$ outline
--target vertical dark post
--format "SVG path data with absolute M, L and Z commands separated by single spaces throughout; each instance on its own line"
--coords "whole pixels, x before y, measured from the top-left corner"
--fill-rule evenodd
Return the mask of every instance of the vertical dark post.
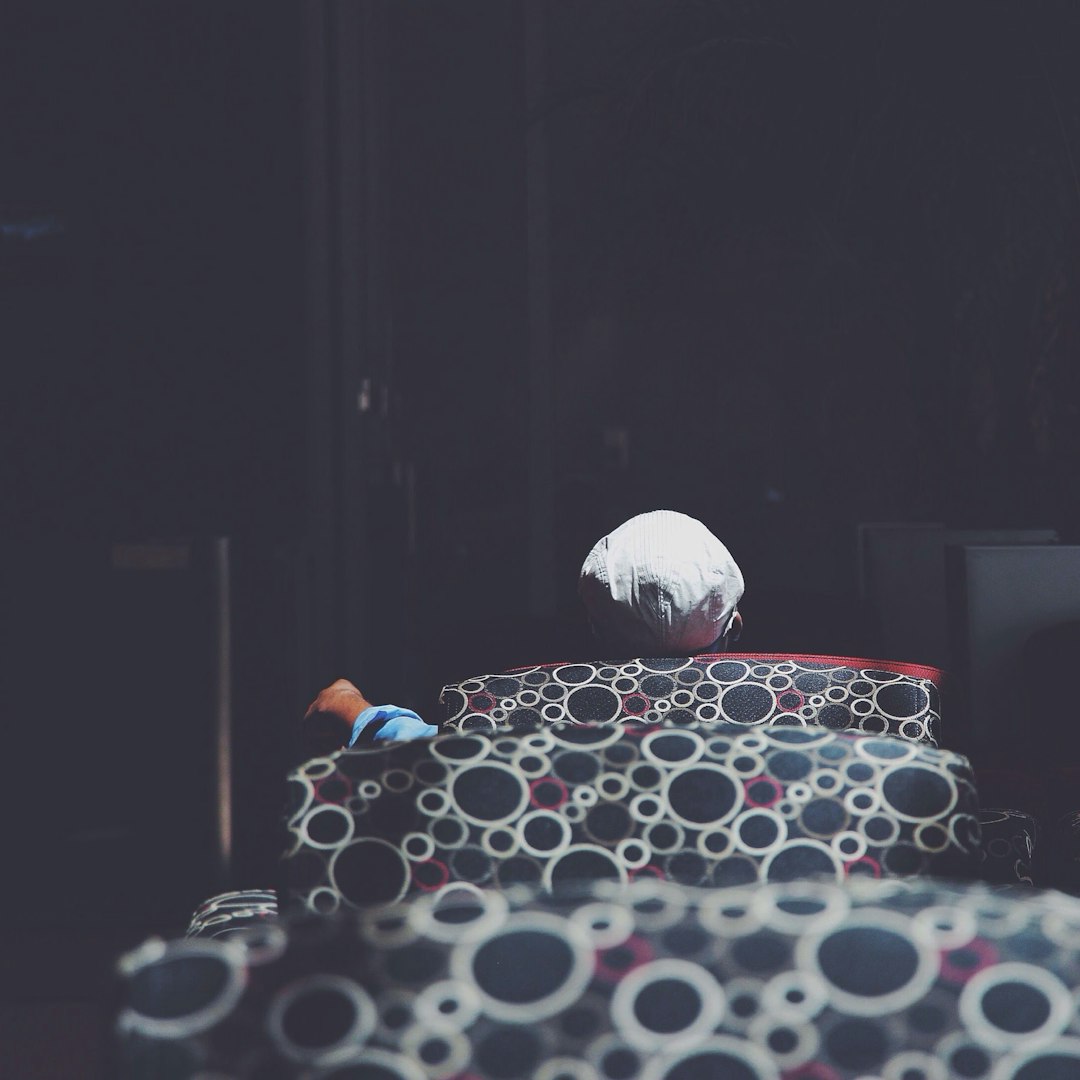
M 526 161 L 528 348 L 530 411 L 529 495 L 530 591 L 530 614 L 535 618 L 550 617 L 554 611 L 553 499 L 552 434 L 553 429 L 552 400 L 548 163 L 547 128 L 541 113 L 547 89 L 547 34 L 544 4 L 527 2 L 523 4 L 526 93 L 526 112 L 531 121 L 526 134 Z
M 341 513 L 337 567 L 341 602 L 341 629 L 342 671 L 361 675 L 367 656 L 365 634 L 365 599 L 368 565 L 363 493 L 366 481 L 365 438 L 377 392 L 367 350 L 370 238 L 367 223 L 367 177 L 369 170 L 365 140 L 366 72 L 364 68 L 365 34 L 369 5 L 334 0 L 335 99 L 336 113 L 334 180 L 337 253 L 334 283 L 337 297 L 339 382 L 335 404 L 341 439 L 339 447 L 339 502 Z
M 385 6 L 368 0 L 310 0 L 305 6 L 308 434 L 308 561 L 301 619 L 305 630 L 303 679 L 311 687 L 333 675 L 363 676 L 370 659 L 370 580 L 369 489 L 381 466 L 388 400 L 386 312 L 382 130 L 385 33 Z
M 335 593 L 335 535 L 337 518 L 334 419 L 335 386 L 331 289 L 332 250 L 330 166 L 331 127 L 330 104 L 332 70 L 328 53 L 329 13 L 326 0 L 307 0 L 303 7 L 304 51 L 304 117 L 305 355 L 307 406 L 307 487 L 306 560 L 301 570 L 302 590 L 298 615 L 301 685 L 311 686 L 327 674 L 322 665 L 336 663 L 337 624 Z

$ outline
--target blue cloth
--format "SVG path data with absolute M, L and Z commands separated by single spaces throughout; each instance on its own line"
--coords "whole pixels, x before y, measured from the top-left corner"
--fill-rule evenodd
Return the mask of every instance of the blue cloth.
M 428 724 L 414 711 L 392 705 L 379 705 L 364 709 L 355 719 L 348 746 L 352 747 L 359 741 L 366 742 L 403 741 L 434 736 L 439 732 L 436 726 Z M 369 733 L 362 739 L 366 730 Z

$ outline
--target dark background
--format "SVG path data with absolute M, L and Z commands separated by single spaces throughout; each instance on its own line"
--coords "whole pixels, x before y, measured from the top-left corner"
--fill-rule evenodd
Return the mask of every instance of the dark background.
M 73 1075 L 47 1034 L 58 1022 L 100 1047 L 97 996 L 112 949 L 177 925 L 217 884 L 262 885 L 273 872 L 275 806 L 298 715 L 322 683 L 347 674 L 373 698 L 430 708 L 443 681 L 512 664 L 564 658 L 589 650 L 575 600 L 576 571 L 593 540 L 633 513 L 666 505 L 701 517 L 729 546 L 747 575 L 745 648 L 858 653 L 864 638 L 854 579 L 856 523 L 924 519 L 959 526 L 1047 526 L 1080 543 L 1080 71 L 1080 10 L 1073 2 L 697 2 L 693 0 L 317 2 L 9 0 L 0 11 L 0 403 L 5 638 L 2 694 L 15 839 L 6 892 L 24 898 L 6 924 L 21 946 L 2 1041 L 25 1048 L 23 1075 Z M 231 538 L 237 839 L 231 880 L 198 861 L 210 795 L 193 777 L 174 882 L 137 911 L 103 901 L 116 877 L 53 857 L 73 817 L 126 822 L 154 798 L 148 762 L 174 778 L 205 763 L 212 719 L 203 690 L 209 615 L 198 558 L 186 579 L 113 579 L 109 554 L 117 542 L 200 541 Z M 52 903 L 72 880 L 97 903 Z

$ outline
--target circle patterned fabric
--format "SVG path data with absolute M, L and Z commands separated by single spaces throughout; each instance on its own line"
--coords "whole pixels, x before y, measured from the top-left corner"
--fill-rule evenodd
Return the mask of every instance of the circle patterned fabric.
M 690 886 L 727 885 L 810 877 L 889 876 L 929 873 L 960 878 L 977 876 L 980 837 L 974 781 L 965 757 L 903 740 L 803 728 L 702 725 L 680 728 L 563 724 L 489 734 L 450 735 L 313 759 L 289 776 L 288 848 L 284 860 L 283 906 L 323 913 L 393 901 L 413 892 L 431 892 L 451 881 L 503 887 L 525 882 L 553 890 L 581 879 L 659 878 Z
M 940 733 L 940 671 L 935 668 L 843 657 L 726 653 L 674 659 L 636 659 L 622 664 L 602 662 L 551 664 L 474 678 L 444 687 L 440 699 L 443 711 L 441 730 L 490 731 L 533 722 L 630 723 L 672 726 L 696 723 L 735 723 L 745 726 L 774 725 L 796 726 L 819 725 L 829 729 L 893 735 L 912 741 L 937 745 Z
M 1071 1080 L 1080 1075 L 1080 900 L 1061 894 L 929 882 L 867 880 L 847 883 L 799 882 L 692 891 L 654 880 L 623 887 L 595 881 L 573 897 L 458 886 L 359 916 L 290 920 L 250 939 L 153 941 L 121 960 L 125 1001 L 116 1026 L 121 1077 L 317 1077 L 326 1080 L 518 1080 L 857 1080 Z

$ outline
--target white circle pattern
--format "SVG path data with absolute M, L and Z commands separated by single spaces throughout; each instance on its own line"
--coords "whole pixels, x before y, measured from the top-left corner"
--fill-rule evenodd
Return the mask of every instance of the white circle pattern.
M 974 781 L 965 758 L 929 746 L 818 728 L 756 728 L 691 724 L 644 734 L 631 725 L 535 724 L 498 736 L 454 733 L 362 752 L 342 751 L 326 760 L 334 770 L 319 781 L 323 795 L 310 801 L 303 785 L 294 785 L 301 809 L 291 812 L 293 845 L 284 858 L 283 908 L 311 906 L 312 897 L 330 889 L 347 908 L 438 888 L 449 881 L 561 884 L 563 878 L 646 873 L 686 885 L 739 883 L 749 874 L 764 882 L 819 872 L 837 878 L 854 871 L 876 875 L 931 873 L 961 878 L 972 876 L 981 857 Z M 382 848 L 380 873 L 365 877 L 355 845 Z M 386 784 L 385 777 L 430 777 L 435 769 L 442 775 L 441 783 Z M 556 875 L 551 867 L 573 851 L 594 853 L 568 860 Z M 890 865 L 885 856 L 900 846 L 904 856 Z
M 446 686 L 441 694 L 443 730 L 491 729 L 490 700 L 497 700 L 506 715 L 500 723 L 513 723 L 515 710 L 535 710 L 541 701 L 545 720 L 602 723 L 660 722 L 677 727 L 693 716 L 704 723 L 731 722 L 752 726 L 772 724 L 797 712 L 802 722 L 874 733 L 888 733 L 919 742 L 937 743 L 940 724 L 939 671 L 899 664 L 895 670 L 884 670 L 880 663 L 853 658 L 777 657 L 728 654 L 721 659 L 698 657 L 686 659 L 680 668 L 671 668 L 660 661 L 643 659 L 615 665 L 591 663 L 547 665 L 481 677 Z M 484 703 L 482 712 L 472 707 L 477 699 Z
M 1078 983 L 1080 972 L 1080 900 L 1060 893 L 1011 892 L 932 881 L 862 881 L 841 886 L 809 881 L 704 891 L 680 890 L 664 882 L 642 881 L 625 888 L 595 881 L 578 897 L 547 897 L 520 887 L 501 893 L 455 886 L 465 907 L 445 921 L 435 917 L 452 895 L 424 896 L 365 916 L 286 920 L 278 928 L 287 945 L 260 959 L 226 940 L 151 941 L 120 962 L 126 998 L 116 1024 L 126 1060 L 138 1060 L 145 1071 L 186 1053 L 200 1075 L 243 1075 L 246 1067 L 236 1055 L 257 1055 L 273 1075 L 295 1073 L 297 1064 L 318 1074 L 356 1062 L 396 1080 L 445 1075 L 546 1077 L 550 1080 L 593 1080 L 626 1073 L 662 1080 L 703 1074 L 775 1079 L 813 1061 L 809 1076 L 942 1080 L 955 1074 L 989 1080 L 1065 1075 L 1080 1062 Z M 205 991 L 180 1010 L 172 991 L 177 963 L 195 972 L 206 961 Z M 981 959 L 979 968 L 959 982 L 949 954 L 959 949 Z M 520 933 L 521 956 L 503 949 Z

